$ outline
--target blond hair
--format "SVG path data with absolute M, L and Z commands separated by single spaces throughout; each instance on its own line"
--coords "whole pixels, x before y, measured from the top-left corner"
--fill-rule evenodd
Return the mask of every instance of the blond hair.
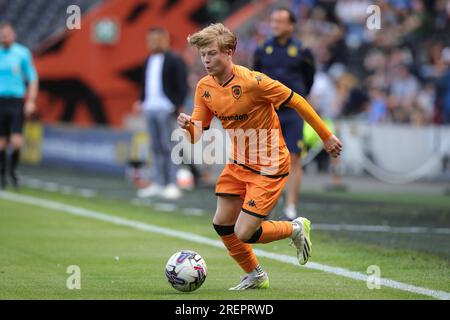
M 191 45 L 195 46 L 199 49 L 209 45 L 215 41 L 217 41 L 218 46 L 221 51 L 224 51 L 230 49 L 234 52 L 236 48 L 237 42 L 237 38 L 235 34 L 227 28 L 221 23 L 216 23 L 208 26 L 194 34 L 187 37 L 188 43 Z

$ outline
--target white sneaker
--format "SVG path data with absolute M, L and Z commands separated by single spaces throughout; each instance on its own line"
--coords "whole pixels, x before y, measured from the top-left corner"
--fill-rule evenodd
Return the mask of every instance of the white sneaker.
M 300 217 L 292 221 L 294 225 L 294 230 L 291 237 L 292 239 L 292 244 L 296 247 L 297 251 L 297 257 L 300 264 L 302 265 L 306 264 L 312 253 L 312 244 L 310 236 L 311 223 L 307 218 Z
M 253 276 L 249 274 L 248 274 L 241 278 L 241 282 L 237 285 L 234 287 L 228 289 L 230 290 L 238 290 L 259 289 L 268 289 L 269 287 L 269 279 L 267 273 L 263 272 L 265 273 L 260 276 Z
M 172 200 L 179 199 L 182 195 L 182 193 L 178 186 L 174 184 L 170 184 L 166 186 L 162 192 L 161 195 L 163 198 Z
M 152 197 L 160 195 L 162 191 L 163 190 L 161 186 L 157 184 L 153 184 L 145 188 L 139 189 L 137 192 L 137 196 L 140 198 Z

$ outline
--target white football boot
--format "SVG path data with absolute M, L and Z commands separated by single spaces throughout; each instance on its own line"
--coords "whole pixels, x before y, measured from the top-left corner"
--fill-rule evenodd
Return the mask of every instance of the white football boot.
M 256 276 L 249 274 L 246 275 L 241 278 L 241 282 L 237 285 L 234 287 L 228 289 L 230 290 L 238 290 L 259 289 L 268 289 L 269 287 L 269 280 L 268 276 L 266 272 L 265 271 L 262 275 Z
M 310 236 L 311 223 L 307 218 L 299 217 L 292 221 L 294 228 L 291 238 L 292 240 L 292 244 L 296 247 L 297 251 L 297 257 L 300 264 L 302 265 L 306 264 L 312 253 L 312 244 Z

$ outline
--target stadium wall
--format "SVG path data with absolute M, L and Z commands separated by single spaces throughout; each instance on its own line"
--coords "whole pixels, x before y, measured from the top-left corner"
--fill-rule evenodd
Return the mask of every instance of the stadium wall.
M 336 130 L 344 145 L 341 161 L 344 175 L 360 175 L 369 173 L 379 179 L 389 183 L 406 183 L 421 179 L 450 179 L 450 126 L 413 127 L 406 125 L 372 125 L 362 122 L 342 121 L 336 123 Z M 58 125 L 43 125 L 39 123 L 28 123 L 25 128 L 25 145 L 22 159 L 25 163 L 37 165 L 53 165 L 90 171 L 122 175 L 132 163 L 151 163 L 149 148 L 151 138 L 143 127 L 138 131 L 116 130 L 106 127 L 97 127 L 81 130 L 77 127 Z M 206 160 L 213 163 L 214 159 L 203 157 L 212 153 L 207 148 L 211 141 L 206 138 L 195 145 L 186 142 L 182 145 L 184 149 L 183 159 L 197 165 L 200 169 L 209 167 L 214 182 L 223 168 L 223 162 L 210 165 L 201 162 Z M 223 136 L 223 142 L 228 138 L 216 119 L 210 127 Z M 229 152 L 226 148 L 227 144 L 223 143 L 220 147 L 224 162 Z
M 147 134 L 141 132 L 119 131 L 104 127 L 97 127 L 81 130 L 73 126 L 61 125 L 43 125 L 39 123 L 28 123 L 25 128 L 25 143 L 22 161 L 27 164 L 36 165 L 55 166 L 93 172 L 98 172 L 115 175 L 123 175 L 131 162 L 140 160 L 149 161 L 149 143 Z

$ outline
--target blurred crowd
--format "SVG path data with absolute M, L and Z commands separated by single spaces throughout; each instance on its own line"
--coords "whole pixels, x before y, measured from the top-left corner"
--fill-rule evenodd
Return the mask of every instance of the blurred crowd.
M 407 123 L 419 126 L 430 124 L 450 124 L 450 49 L 445 47 L 450 47 L 450 0 L 389 0 L 377 1 L 355 0 L 293 0 L 282 3 L 292 8 L 298 17 L 297 35 L 307 47 L 311 48 L 314 54 L 317 71 L 314 86 L 309 98 L 311 102 L 322 116 L 333 119 L 344 118 L 358 118 L 374 123 L 386 122 Z M 268 21 L 269 12 L 274 5 L 279 5 L 281 1 L 267 1 L 266 9 L 238 31 L 238 46 L 235 58 L 236 63 L 252 67 L 254 50 L 270 33 Z M 374 8 L 368 8 L 375 4 L 379 7 L 380 29 L 368 29 L 367 20 L 377 14 Z

